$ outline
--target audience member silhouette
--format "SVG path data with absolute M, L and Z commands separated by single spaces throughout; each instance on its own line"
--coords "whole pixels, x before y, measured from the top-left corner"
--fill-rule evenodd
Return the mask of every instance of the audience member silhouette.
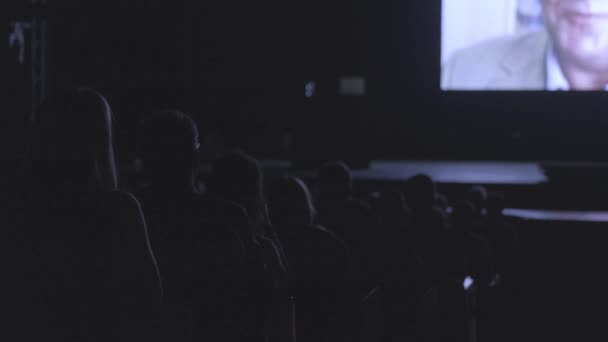
M 198 129 L 191 117 L 179 111 L 160 111 L 145 118 L 139 124 L 137 134 L 138 157 L 145 169 L 144 183 L 149 183 L 158 189 L 162 186 L 163 190 L 189 192 L 193 192 L 194 176 L 198 161 L 198 153 L 200 145 Z
M 454 205 L 450 218 L 451 222 L 450 232 L 449 236 L 451 241 L 447 242 L 455 247 L 450 249 L 453 253 L 455 264 L 448 266 L 448 270 L 452 270 L 458 272 L 451 275 L 458 279 L 462 279 L 467 276 L 470 276 L 477 280 L 479 286 L 487 286 L 493 279 L 495 275 L 494 270 L 494 258 L 490 242 L 482 236 L 477 233 L 476 229 L 478 214 L 476 207 L 468 201 L 462 201 Z
M 475 221 L 475 207 L 467 201 L 460 201 L 453 205 L 448 228 L 437 242 L 444 256 L 438 284 L 439 310 L 438 309 L 439 324 L 438 328 L 439 340 L 447 340 L 466 341 L 468 334 L 467 330 L 468 310 L 465 300 L 465 292 L 470 291 L 472 287 L 465 287 L 465 278 L 473 279 L 475 288 L 482 282 L 479 277 L 480 242 L 471 235 L 473 225 Z
M 478 185 L 472 187 L 466 192 L 465 196 L 465 200 L 472 204 L 474 208 L 474 222 L 472 228 L 478 235 L 483 236 L 487 239 L 487 235 L 484 229 L 486 218 L 486 202 L 488 193 L 485 187 Z
M 499 220 L 504 218 L 505 200 L 504 195 L 500 193 L 496 192 L 492 192 L 487 195 L 486 202 L 487 215 L 489 219 L 494 220 Z
M 284 254 L 276 236 L 273 231 L 270 221 L 264 192 L 263 177 L 259 164 L 255 159 L 241 151 L 236 150 L 228 153 L 213 163 L 208 185 L 209 193 L 216 197 L 237 203 L 245 209 L 249 220 L 249 232 L 243 232 L 262 245 L 266 245 L 269 255 L 273 255 L 275 272 L 284 276 L 286 268 Z
M 474 206 L 475 211 L 475 215 L 479 218 L 485 216 L 486 205 L 486 201 L 488 194 L 486 188 L 482 186 L 477 185 L 468 190 L 465 200 L 466 200 Z
M 478 256 L 471 240 L 471 234 L 476 217 L 475 213 L 476 209 L 474 205 L 467 201 L 462 201 L 456 203 L 452 208 L 450 219 L 450 227 L 446 236 L 447 253 L 449 251 L 450 257 L 447 259 L 451 261 L 444 271 L 449 272 L 449 276 L 459 281 L 467 276 L 473 276 L 476 270 L 474 266 Z
M 195 176 L 198 158 L 199 138 L 196 123 L 187 115 L 178 111 L 162 111 L 147 117 L 140 123 L 138 133 L 138 152 L 144 171 L 145 186 L 135 193 L 141 202 L 149 226 L 151 243 L 159 264 L 165 291 L 163 306 L 164 339 L 170 340 L 196 340 L 212 338 L 216 341 L 236 341 L 255 338 L 253 312 L 260 308 L 252 307 L 251 297 L 259 294 L 249 293 L 245 286 L 249 279 L 246 271 L 245 248 L 238 234 L 247 224 L 246 213 L 238 205 L 201 195 L 195 190 Z
M 356 283 L 362 296 L 379 284 L 381 276 L 380 266 L 383 262 L 382 237 L 378 230 L 378 221 L 368 204 L 354 197 L 352 187 L 352 178 L 348 166 L 342 162 L 330 162 L 322 165 L 318 172 L 318 213 L 317 222 L 333 231 L 349 245 L 353 259 L 355 270 Z
M 314 223 L 315 210 L 307 187 L 300 179 L 289 177 L 278 180 L 271 194 L 270 210 L 271 218 L 281 242 L 284 246 L 289 265 L 290 284 L 297 303 L 297 324 L 298 341 L 337 341 L 345 339 L 350 328 L 345 325 L 344 319 L 352 310 L 353 301 L 350 287 L 351 261 L 347 246 L 331 232 Z
M 449 206 L 449 202 L 448 198 L 444 195 L 440 193 L 436 193 L 435 202 L 435 206 L 444 212 L 447 212 Z
M 520 296 L 519 291 L 521 272 L 519 238 L 514 226 L 515 222 L 504 216 L 504 196 L 499 193 L 490 192 L 486 199 L 486 215 L 482 232 L 491 245 L 494 257 L 495 271 L 499 276 L 496 280 L 500 280 L 492 290 L 487 292 L 480 304 L 480 328 L 479 333 L 481 337 L 499 341 L 505 341 L 514 338 L 502 332 L 510 328 L 510 318 L 519 310 L 517 302 Z
M 15 311 L 18 322 L 12 329 L 23 329 L 9 339 L 68 341 L 111 341 L 153 340 L 156 334 L 153 325 L 162 294 L 158 270 L 148 241 L 147 230 L 138 202 L 129 194 L 116 191 L 117 181 L 113 147 L 111 110 L 107 100 L 95 90 L 81 88 L 58 93 L 47 101 L 38 114 L 33 136 L 20 209 L 15 215 L 17 217 L 20 246 L 19 256 L 24 273 L 16 277 L 22 284 L 13 295 L 20 300 L 19 309 Z
M 396 280 L 395 277 L 416 277 L 421 275 L 414 275 L 423 269 L 423 261 L 416 253 L 411 232 L 411 212 L 402 193 L 398 191 L 389 191 L 380 195 L 376 202 L 375 208 L 380 221 L 378 233 L 383 235 L 381 240 L 384 245 L 385 262 L 380 266 L 382 270 L 383 279 L 389 279 Z M 424 286 L 429 284 L 422 284 L 421 279 L 417 279 L 417 285 Z M 402 282 L 407 279 L 401 279 Z
M 403 233 L 406 233 L 410 226 L 411 222 L 411 210 L 406 202 L 405 197 L 400 191 L 388 191 L 380 194 L 376 201 L 375 209 L 383 225 L 391 226 Z
M 255 159 L 239 150 L 229 152 L 213 163 L 209 177 L 208 186 L 208 192 L 215 197 L 236 203 L 245 209 L 248 220 L 248 228 L 241 232 L 250 261 L 250 268 L 255 269 L 260 268 L 266 271 L 267 278 L 259 280 L 260 284 L 270 281 L 269 287 L 264 287 L 271 292 L 260 296 L 260 306 L 267 305 L 267 309 L 262 311 L 258 318 L 266 318 L 267 329 L 268 333 L 273 335 L 271 339 L 280 339 L 290 332 L 282 329 L 290 324 L 286 320 L 288 315 L 283 311 L 287 309 L 288 294 L 287 289 L 287 262 L 278 238 L 272 229 L 268 215 L 267 207 L 263 189 L 263 176 L 259 164 Z
M 446 224 L 446 220 L 445 213 L 436 204 L 437 193 L 435 184 L 431 178 L 427 175 L 419 174 L 409 179 L 406 185 L 405 193 L 407 202 L 412 211 L 412 223 L 415 233 L 436 232 L 445 228 Z
M 447 223 L 446 213 L 436 206 L 436 188 L 432 179 L 426 175 L 420 174 L 414 176 L 407 181 L 405 192 L 407 203 L 412 212 L 411 227 L 412 234 L 417 254 L 421 257 L 424 263 L 425 269 L 431 279 L 437 279 L 441 278 L 443 259 L 445 254 L 442 249 L 441 244 Z
M 383 245 L 385 261 L 381 267 L 383 276 L 385 331 L 386 341 L 411 339 L 420 338 L 423 332 L 417 328 L 421 326 L 420 307 L 420 299 L 430 286 L 429 281 L 425 277 L 422 259 L 416 254 L 410 230 L 411 213 L 403 194 L 398 191 L 390 191 L 380 195 L 376 202 L 376 209 L 380 219 L 380 231 L 383 235 Z
M 518 272 L 520 268 L 520 248 L 520 239 L 514 226 L 514 222 L 510 221 L 504 216 L 503 212 L 505 205 L 504 195 L 498 193 L 489 193 L 486 201 L 487 215 L 484 231 L 491 243 L 495 254 L 496 266 L 497 271 L 507 283 L 516 281 L 518 277 Z
M 235 150 L 227 153 L 213 163 L 208 185 L 209 191 L 218 197 L 224 198 L 239 204 L 245 209 L 251 223 L 252 233 L 259 237 L 265 236 L 271 238 L 272 233 L 268 216 L 266 201 L 264 194 L 264 184 L 262 172 L 259 163 L 252 157 L 239 150 Z

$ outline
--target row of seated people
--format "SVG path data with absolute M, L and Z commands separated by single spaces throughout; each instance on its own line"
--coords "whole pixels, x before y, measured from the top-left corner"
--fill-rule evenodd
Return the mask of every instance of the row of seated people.
M 485 323 L 485 335 L 492 334 L 491 330 L 504 324 L 499 317 L 504 309 L 507 292 L 515 289 L 520 267 L 520 242 L 515 229 L 516 223 L 503 215 L 504 199 L 500 193 L 489 193 L 481 186 L 473 187 L 463 195 L 461 200 L 449 207 L 446 197 L 438 192 L 432 179 L 425 175 L 417 175 L 407 181 L 404 188 L 368 196 L 364 200 L 354 198 L 352 180 L 348 167 L 342 163 L 328 163 L 321 168 L 318 177 L 319 201 L 319 222 L 335 232 L 348 243 L 365 289 L 380 283 L 383 294 L 383 340 L 420 340 L 471 339 L 471 331 L 466 331 L 467 307 L 464 294 L 464 279 L 474 279 L 479 292 L 483 292 L 484 300 L 480 313 L 494 318 Z M 430 315 L 425 314 L 429 309 L 433 311 Z
M 111 110 L 106 98 L 92 89 L 75 89 L 56 95 L 41 108 L 35 127 L 28 162 L 10 195 L 4 196 L 4 249 L 11 257 L 4 266 L 8 290 L 6 309 L 12 318 L 5 336 L 17 336 L 12 340 L 113 341 L 131 340 L 188 341 L 356 341 L 362 339 L 360 324 L 361 301 L 377 288 L 383 289 L 382 312 L 385 320 L 381 340 L 428 339 L 420 314 L 420 301 L 429 289 L 450 279 L 460 281 L 470 275 L 486 283 L 496 279 L 497 239 L 504 229 L 484 230 L 480 227 L 499 227 L 500 199 L 486 201 L 482 191 L 471 191 L 470 201 L 455 205 L 448 221 L 446 209 L 440 207 L 432 179 L 421 175 L 409 180 L 405 198 L 399 190 L 369 201 L 354 198 L 351 174 L 344 163 L 328 163 L 319 170 L 316 201 L 303 181 L 290 176 L 265 184 L 259 164 L 244 152 L 232 151 L 213 163 L 204 192 L 197 191 L 198 130 L 192 118 L 178 111 L 163 111 L 144 118 L 137 131 L 138 153 L 144 172 L 138 187 L 129 192 L 119 192 L 113 143 Z M 494 203 L 497 209 L 482 213 L 483 202 Z M 505 270 L 513 264 L 512 258 L 504 257 Z

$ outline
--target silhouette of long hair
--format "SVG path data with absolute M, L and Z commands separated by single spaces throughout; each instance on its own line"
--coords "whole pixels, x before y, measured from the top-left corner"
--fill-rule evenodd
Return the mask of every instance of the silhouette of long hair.
M 29 165 L 33 183 L 51 187 L 55 186 L 107 191 L 117 189 L 117 175 L 113 145 L 112 128 L 112 113 L 108 102 L 105 97 L 95 90 L 87 88 L 76 88 L 61 92 L 47 100 L 41 107 L 33 127 L 33 133 L 29 153 Z
M 244 207 L 254 224 L 254 229 L 268 229 L 269 223 L 263 186 L 263 176 L 261 168 L 257 160 L 240 150 L 234 150 L 215 161 L 212 167 L 208 186 L 208 190 L 213 194 L 221 198 L 232 201 Z M 265 234 L 268 232 L 260 231 L 256 233 Z
M 415 215 L 432 209 L 435 203 L 436 195 L 436 187 L 434 181 L 428 176 L 423 174 L 419 174 L 412 177 L 407 181 L 406 188 L 406 198 L 409 204 Z
M 272 223 L 280 225 L 287 224 L 312 224 L 314 219 L 315 211 L 310 193 L 304 182 L 298 178 L 294 177 L 284 177 L 276 183 L 274 189 L 271 193 L 270 200 L 270 211 Z
M 321 200 L 344 200 L 352 195 L 352 178 L 350 169 L 345 162 L 338 161 L 333 161 L 322 165 L 318 171 L 318 178 Z
M 197 165 L 197 157 L 199 146 L 199 135 L 197 126 L 194 120 L 187 114 L 178 110 L 167 110 L 154 113 L 143 120 L 139 123 L 137 135 L 138 155 L 143 162 L 145 173 L 160 176 L 156 181 L 172 182 L 181 181 L 180 179 L 162 179 L 188 176 L 190 185 L 192 185 L 193 172 Z

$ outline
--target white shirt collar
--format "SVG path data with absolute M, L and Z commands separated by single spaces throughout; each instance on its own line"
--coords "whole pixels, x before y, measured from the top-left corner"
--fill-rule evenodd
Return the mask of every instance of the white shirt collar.
M 559 63 L 554 47 L 550 45 L 547 50 L 546 61 L 546 75 L 547 79 L 546 86 L 546 90 L 551 91 L 569 91 L 570 87 L 569 83 L 564 74 Z M 605 86 L 605 90 L 608 91 L 608 84 Z

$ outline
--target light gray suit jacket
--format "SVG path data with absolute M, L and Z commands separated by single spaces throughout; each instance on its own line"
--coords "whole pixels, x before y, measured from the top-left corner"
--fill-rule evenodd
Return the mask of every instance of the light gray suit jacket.
M 546 55 L 549 44 L 549 36 L 545 31 L 541 31 L 512 37 L 490 40 L 456 52 L 444 66 L 442 70 L 441 81 L 442 90 L 546 90 Z

